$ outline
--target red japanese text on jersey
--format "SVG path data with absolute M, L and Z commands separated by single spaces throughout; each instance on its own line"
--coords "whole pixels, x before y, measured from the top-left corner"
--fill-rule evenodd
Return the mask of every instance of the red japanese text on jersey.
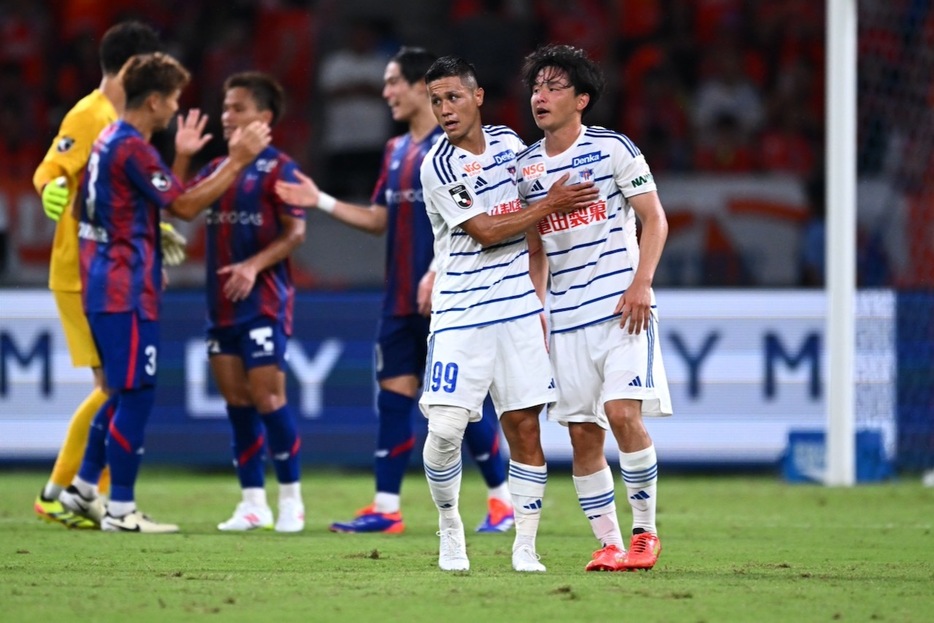
M 607 219 L 607 207 L 605 201 L 600 200 L 584 208 L 579 209 L 567 214 L 552 214 L 542 219 L 537 226 L 540 235 L 544 236 L 561 232 L 580 227 L 584 227 Z
M 518 212 L 522 207 L 518 198 L 509 202 L 497 205 L 488 213 L 491 215 L 504 214 Z

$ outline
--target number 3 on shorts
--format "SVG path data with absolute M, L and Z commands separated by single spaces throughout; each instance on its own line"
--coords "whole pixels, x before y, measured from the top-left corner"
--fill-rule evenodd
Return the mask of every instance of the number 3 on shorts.
M 456 387 L 458 372 L 458 366 L 455 362 L 446 364 L 437 361 L 432 364 L 429 391 L 436 392 L 440 389 L 447 393 L 453 393 Z

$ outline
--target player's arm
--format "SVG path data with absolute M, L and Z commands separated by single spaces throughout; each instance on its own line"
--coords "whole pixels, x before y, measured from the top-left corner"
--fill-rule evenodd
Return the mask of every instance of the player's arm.
M 384 205 L 374 204 L 366 206 L 351 203 L 339 200 L 320 190 L 314 180 L 300 172 L 296 171 L 297 182 L 277 181 L 275 187 L 276 192 L 280 199 L 289 204 L 309 208 L 316 208 L 329 214 L 339 221 L 362 231 L 376 235 L 384 233 L 387 227 L 388 217 L 388 209 Z
M 270 143 L 270 129 L 267 125 L 257 121 L 250 124 L 246 127 L 235 131 L 229 142 L 228 157 L 221 162 L 212 174 L 193 186 L 189 187 L 180 195 L 167 205 L 166 209 L 174 215 L 185 220 L 190 220 L 221 196 L 236 179 L 240 173 Z
M 547 259 L 545 255 L 540 235 L 536 227 L 532 227 L 526 231 L 526 237 L 529 253 L 529 273 L 539 299 L 544 305 L 545 301 L 549 269 Z
M 33 175 L 33 184 L 42 201 L 43 208 L 47 216 L 57 222 L 76 193 L 80 175 L 87 163 L 93 142 L 96 137 L 90 134 L 102 123 L 85 113 L 81 114 L 71 111 L 63 120 L 57 136 Z
M 490 215 L 485 213 L 477 214 L 460 225 L 471 237 L 484 247 L 499 243 L 524 232 L 535 225 L 543 218 L 551 213 L 560 212 L 566 213 L 588 206 L 599 198 L 599 189 L 591 182 L 569 185 L 565 184 L 571 175 L 566 173 L 551 186 L 545 198 L 522 210 L 506 214 Z
M 420 279 L 417 290 L 417 303 L 418 313 L 424 316 L 429 316 L 431 312 L 431 301 L 434 283 L 437 272 L 436 262 L 433 258 L 431 265 L 424 275 Z
M 621 297 L 614 312 L 621 315 L 620 326 L 624 328 L 629 318 L 628 331 L 636 334 L 648 329 L 651 311 L 651 289 L 655 274 L 668 235 L 668 222 L 656 190 L 628 197 L 628 201 L 642 224 L 642 231 L 639 244 L 639 264 L 630 285 Z
M 259 252 L 247 259 L 240 262 L 222 267 L 217 271 L 219 275 L 228 275 L 223 287 L 223 293 L 230 301 L 239 301 L 245 299 L 253 289 L 256 278 L 262 271 L 286 259 L 296 247 L 300 245 L 305 239 L 306 224 L 304 219 L 283 215 L 279 215 L 279 221 L 282 227 L 282 231 L 279 236 Z

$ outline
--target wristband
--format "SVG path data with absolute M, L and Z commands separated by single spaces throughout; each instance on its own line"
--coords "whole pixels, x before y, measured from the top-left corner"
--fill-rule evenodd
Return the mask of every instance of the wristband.
M 319 196 L 317 204 L 317 208 L 327 213 L 331 213 L 334 211 L 337 201 L 334 197 L 322 191 L 319 191 Z

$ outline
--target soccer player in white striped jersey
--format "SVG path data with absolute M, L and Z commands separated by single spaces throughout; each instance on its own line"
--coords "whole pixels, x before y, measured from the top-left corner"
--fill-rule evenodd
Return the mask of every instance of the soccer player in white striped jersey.
M 582 116 L 593 107 L 606 84 L 599 68 L 583 51 L 566 45 L 547 45 L 526 57 L 522 76 L 531 93 L 531 112 L 544 137 L 519 155 L 519 192 L 523 205 L 533 210 L 555 178 L 570 174 L 570 182 L 594 182 L 601 193 L 597 201 L 571 214 L 553 214 L 541 220 L 529 240 L 533 279 L 540 290 L 548 289 L 550 313 L 550 354 L 556 373 L 560 399 L 548 412 L 549 419 L 567 425 L 573 449 L 573 478 L 579 501 L 601 546 L 585 569 L 611 571 L 653 568 L 661 548 L 656 529 L 657 460 L 654 445 L 643 423 L 643 415 L 666 416 L 673 412 L 657 336 L 658 321 L 652 283 L 669 229 L 650 169 L 640 151 L 626 136 L 606 129 L 583 125 Z M 633 516 L 632 536 L 627 554 L 616 514 L 614 479 L 604 453 L 605 430 L 611 430 L 619 447 L 619 462 Z M 636 236 L 636 216 L 642 224 L 641 242 Z
M 461 441 L 468 422 L 479 420 L 485 395 L 490 394 L 510 449 L 509 486 L 515 513 L 515 536 L 511 564 L 517 572 L 544 572 L 534 546 L 547 476 L 538 419 L 542 406 L 556 399 L 555 384 L 540 321 L 543 307 L 530 278 L 525 231 L 550 214 L 575 210 L 591 204 L 598 196 L 592 183 L 569 186 L 560 178 L 533 209 L 521 210 L 516 188 L 516 156 L 525 146 L 513 131 L 503 126 L 483 126 L 479 113 L 484 98 L 472 65 L 459 57 L 440 57 L 425 74 L 431 108 L 445 134 L 426 155 L 420 171 L 426 206 L 435 239 L 436 280 L 433 287 L 428 355 L 420 407 L 429 421 L 423 457 L 430 492 L 439 512 L 439 567 L 446 571 L 465 571 L 470 568 L 458 505 L 461 477 Z

